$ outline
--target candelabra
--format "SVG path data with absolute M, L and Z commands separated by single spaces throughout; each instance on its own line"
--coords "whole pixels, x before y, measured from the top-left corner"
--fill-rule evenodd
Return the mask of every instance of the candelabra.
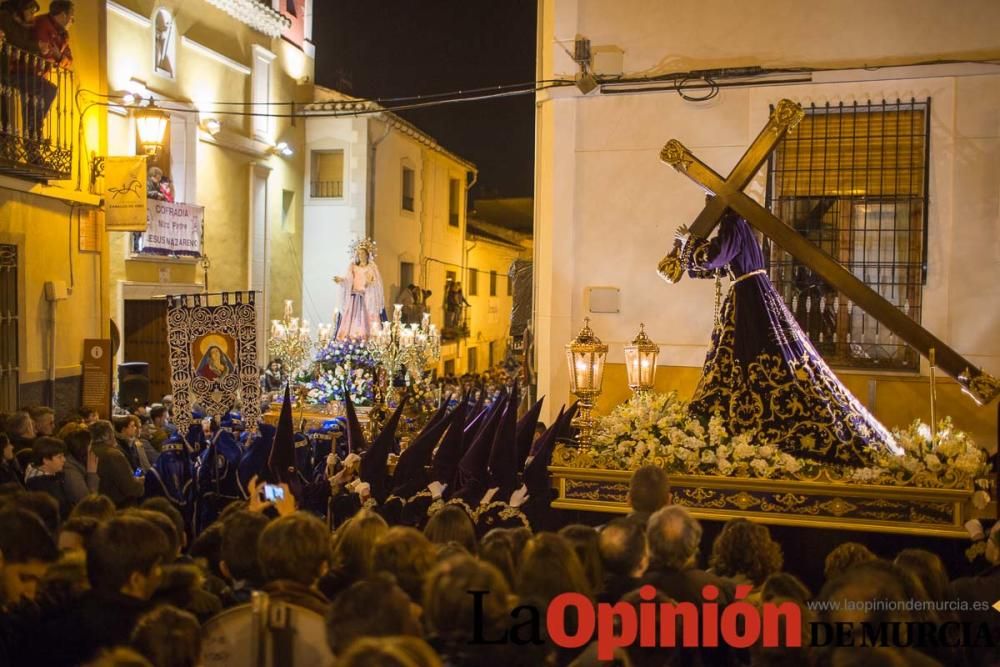
M 420 325 L 402 323 L 402 304 L 395 304 L 392 320 L 381 323 L 373 323 L 371 336 L 368 343 L 373 356 L 380 366 L 384 368 L 388 377 L 395 377 L 401 370 L 406 372 L 408 381 L 419 381 L 428 365 L 435 363 L 440 359 L 440 336 L 435 325 L 429 322 L 429 314 L 424 314 Z
M 268 341 L 268 353 L 272 359 L 281 359 L 291 378 L 306 368 L 312 349 L 312 341 L 309 322 L 292 316 L 293 301 L 287 299 L 284 303 L 284 314 L 282 320 L 272 320 L 270 337 Z M 321 345 L 324 329 L 329 327 L 320 326 L 320 333 Z M 327 339 L 330 337 L 327 331 Z

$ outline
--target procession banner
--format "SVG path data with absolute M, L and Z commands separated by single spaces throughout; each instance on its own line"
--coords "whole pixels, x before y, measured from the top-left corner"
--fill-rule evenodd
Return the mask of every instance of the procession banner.
M 201 257 L 202 230 L 204 219 L 204 207 L 195 205 L 168 202 L 150 199 L 148 205 L 146 233 L 142 235 L 141 249 L 144 253 Z
M 235 292 L 231 293 L 173 296 L 168 297 L 167 320 L 172 389 L 174 398 L 176 421 L 182 430 L 186 433 L 195 405 L 204 411 L 206 417 L 220 417 L 239 406 L 248 428 L 256 428 L 260 415 L 260 396 L 255 298 L 254 292 Z
M 104 173 L 105 225 L 106 231 L 146 231 L 147 217 L 146 156 L 112 156 L 105 159 Z

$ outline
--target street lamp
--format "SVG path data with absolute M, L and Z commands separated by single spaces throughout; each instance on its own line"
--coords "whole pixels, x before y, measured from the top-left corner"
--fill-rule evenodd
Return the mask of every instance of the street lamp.
M 660 348 L 648 338 L 644 330 L 644 324 L 640 323 L 640 331 L 630 344 L 624 347 L 624 354 L 629 388 L 636 394 L 644 394 L 650 391 L 655 384 L 656 364 Z
M 166 127 L 169 118 L 167 114 L 157 108 L 150 106 L 136 112 L 136 124 L 139 137 L 140 148 L 146 155 L 155 156 L 162 149 Z
M 591 415 L 594 401 L 602 392 L 603 374 L 608 349 L 589 327 L 589 318 L 585 318 L 585 323 L 575 340 L 566 346 L 570 378 L 570 390 L 579 398 L 579 408 L 577 416 L 573 419 L 572 424 L 578 431 L 577 442 L 580 447 L 589 446 L 595 422 Z

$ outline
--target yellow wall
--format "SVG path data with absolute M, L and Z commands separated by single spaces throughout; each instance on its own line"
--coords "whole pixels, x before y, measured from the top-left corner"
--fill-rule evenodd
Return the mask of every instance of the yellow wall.
M 21 403 L 38 402 L 44 399 L 44 381 L 53 362 L 50 347 L 52 332 L 50 304 L 44 298 L 44 284 L 48 281 L 63 281 L 73 289 L 67 299 L 57 302 L 55 329 L 56 404 L 61 414 L 80 405 L 79 382 L 83 352 L 83 339 L 105 337 L 108 331 L 107 277 L 104 253 L 79 251 L 79 216 L 86 217 L 98 200 L 76 187 L 77 160 L 81 150 L 74 125 L 73 179 L 44 185 L 9 176 L 0 176 L 0 241 L 18 247 L 19 352 Z M 70 31 L 71 46 L 75 56 L 73 67 L 76 87 L 99 93 L 106 89 L 101 49 L 86 48 L 90 44 L 99 43 L 106 29 L 101 3 L 96 0 L 82 0 L 76 3 L 76 20 Z M 97 155 L 104 154 L 106 137 L 104 114 L 92 109 L 82 120 L 87 151 Z
M 471 347 L 475 346 L 477 351 L 477 367 L 480 372 L 489 368 L 489 345 L 493 341 L 495 350 L 494 365 L 501 363 L 506 355 L 513 298 L 508 295 L 508 269 L 513 261 L 525 255 L 524 251 L 479 238 L 470 238 L 467 244 L 470 248 L 468 255 L 468 266 L 478 270 L 478 296 L 470 296 L 466 277 L 466 297 L 471 305 L 469 326 L 470 336 L 465 345 Z M 497 272 L 496 296 L 490 296 L 490 271 Z M 469 359 L 467 353 L 457 365 L 460 369 L 465 369 Z
M 153 10 L 163 6 L 173 10 L 176 35 L 175 78 L 162 77 L 152 71 L 153 29 L 119 11 L 109 12 L 110 34 L 108 41 L 110 87 L 125 90 L 131 78 L 140 79 L 157 98 L 189 107 L 194 111 L 184 116 L 194 131 L 184 172 L 194 172 L 182 201 L 205 206 L 204 254 L 209 258 L 208 288 L 211 292 L 249 289 L 251 280 L 252 184 L 255 175 L 267 177 L 266 220 L 268 231 L 266 290 L 270 312 L 263 313 L 264 321 L 281 317 L 284 299 L 293 299 L 298 314 L 302 289 L 302 243 L 304 166 L 306 157 L 304 122 L 286 118 L 271 118 L 271 132 L 264 142 L 253 138 L 251 117 L 224 112 L 248 107 L 215 105 L 219 102 L 250 102 L 255 45 L 276 55 L 270 66 L 270 101 L 305 101 L 311 98 L 311 88 L 298 82 L 312 79 L 313 61 L 282 39 L 271 39 L 206 3 L 156 3 L 146 0 L 123 0 L 120 4 L 144 17 L 153 17 Z M 130 259 L 128 234 L 111 234 L 111 279 L 117 317 L 122 315 L 123 284 L 170 283 L 169 290 L 196 290 L 204 286 L 204 270 L 195 261 L 184 259 Z M 134 123 L 127 117 L 109 113 L 113 155 L 134 153 Z M 197 125 L 212 117 L 222 122 L 222 131 L 213 136 Z M 274 155 L 271 147 L 282 140 L 295 151 L 290 157 Z M 292 193 L 291 206 L 286 214 L 283 209 L 284 190 Z M 289 107 L 267 107 L 277 113 L 287 113 Z M 214 56 L 191 42 L 215 52 Z

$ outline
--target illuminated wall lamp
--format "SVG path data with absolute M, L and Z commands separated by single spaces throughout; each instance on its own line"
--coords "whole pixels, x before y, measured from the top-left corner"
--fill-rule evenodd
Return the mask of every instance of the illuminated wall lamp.
M 150 106 L 136 111 L 136 125 L 139 137 L 140 148 L 146 155 L 153 156 L 157 155 L 163 146 L 164 136 L 169 116 L 160 109 Z
M 215 118 L 207 118 L 203 123 L 203 127 L 206 132 L 213 136 L 217 135 L 221 131 L 222 125 L 221 121 Z
M 279 154 L 285 157 L 289 157 L 293 155 L 294 152 L 287 142 L 281 141 L 274 146 L 273 151 L 275 154 Z

